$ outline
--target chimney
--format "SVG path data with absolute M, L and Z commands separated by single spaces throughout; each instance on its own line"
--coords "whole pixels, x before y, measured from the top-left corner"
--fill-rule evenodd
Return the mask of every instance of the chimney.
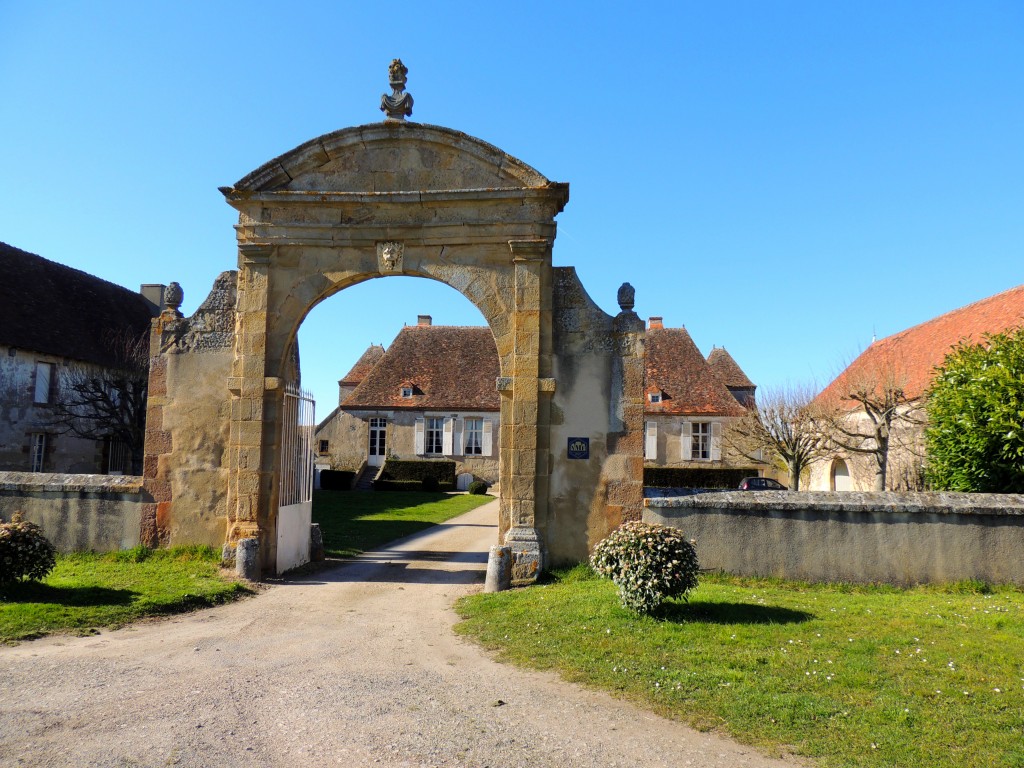
M 663 317 L 659 316 L 654 317 L 649 317 L 649 330 L 664 329 L 663 321 Z
M 150 310 L 154 317 L 159 315 L 163 307 L 163 295 L 167 285 L 159 284 L 141 284 L 139 292 L 150 306 Z
M 431 315 L 418 315 L 418 319 L 417 326 L 432 326 L 432 319 Z

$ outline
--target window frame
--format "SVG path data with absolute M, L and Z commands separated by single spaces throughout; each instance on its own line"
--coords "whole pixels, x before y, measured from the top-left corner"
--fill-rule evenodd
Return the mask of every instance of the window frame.
M 483 417 L 468 417 L 463 419 L 463 438 L 462 443 L 463 455 L 470 456 L 483 456 L 484 421 Z
M 29 450 L 30 466 L 30 471 L 34 473 L 43 473 L 45 466 L 45 459 L 47 444 L 47 435 L 43 432 L 31 433 Z
M 54 386 L 54 378 L 56 367 L 54 363 L 47 361 L 36 361 L 35 370 L 35 376 L 33 382 L 33 405 L 44 405 L 51 404 L 53 400 Z M 46 389 L 41 400 L 40 387 L 44 380 Z M 44 379 L 41 372 L 47 371 Z
M 424 419 L 424 455 L 444 455 L 444 433 L 445 417 L 426 416 Z
M 708 421 L 693 421 L 691 429 L 691 460 L 696 461 L 710 461 L 712 457 L 712 422 Z

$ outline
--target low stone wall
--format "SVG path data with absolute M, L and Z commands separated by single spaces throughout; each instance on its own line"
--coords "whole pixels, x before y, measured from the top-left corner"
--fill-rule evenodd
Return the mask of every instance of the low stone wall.
M 0 519 L 9 522 L 15 512 L 22 512 L 25 519 L 39 525 L 58 551 L 109 551 L 133 547 L 139 544 L 143 506 L 148 502 L 141 477 L 79 474 L 56 474 L 13 472 L 0 472 Z
M 715 492 L 684 495 L 663 494 L 651 489 L 645 503 L 643 521 L 676 527 L 695 540 L 701 566 L 739 575 L 767 576 L 810 581 L 877 582 L 904 585 L 977 579 L 992 583 L 1024 584 L 1024 496 L 1003 494 L 885 493 Z

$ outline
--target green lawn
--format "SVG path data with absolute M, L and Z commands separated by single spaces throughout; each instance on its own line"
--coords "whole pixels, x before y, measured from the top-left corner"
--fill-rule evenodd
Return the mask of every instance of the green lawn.
M 87 633 L 96 629 L 117 627 L 146 616 L 192 610 L 228 601 L 250 592 L 246 587 L 220 575 L 220 552 L 208 547 L 182 547 L 169 550 L 148 550 L 141 548 L 106 554 L 78 553 L 58 556 L 54 571 L 42 582 L 20 582 L 0 589 L 0 642 L 18 641 L 57 632 Z
M 557 670 L 566 678 L 616 692 L 656 711 L 706 729 L 716 729 L 773 753 L 790 751 L 816 758 L 824 766 L 1024 766 L 1024 591 L 973 584 L 907 589 L 807 584 L 706 575 L 688 603 L 670 602 L 658 618 L 640 618 L 619 607 L 615 587 L 583 567 L 555 575 L 553 583 L 500 593 L 470 596 L 457 605 L 464 619 L 456 629 L 497 652 L 500 659 L 525 666 Z
M 462 514 L 494 499 L 487 495 L 452 494 L 423 492 L 378 492 L 324 491 L 314 491 L 312 521 L 320 524 L 327 557 L 351 557 L 376 548 L 390 541 L 410 535 Z

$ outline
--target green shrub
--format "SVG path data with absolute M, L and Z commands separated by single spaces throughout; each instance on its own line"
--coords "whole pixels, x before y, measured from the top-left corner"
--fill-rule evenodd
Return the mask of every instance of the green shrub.
M 473 480 L 468 487 L 468 493 L 472 495 L 486 495 L 489 486 L 486 482 L 479 480 Z
M 372 487 L 374 491 L 405 491 L 418 492 L 423 490 L 423 481 L 419 480 L 386 480 L 380 479 L 373 482 Z M 437 492 L 449 492 L 455 489 L 454 483 L 438 483 Z
M 4 585 L 20 580 L 41 580 L 54 568 L 56 552 L 52 544 L 47 540 L 39 526 L 23 520 L 21 513 L 15 513 L 10 523 L 0 523 L 0 585 Z
M 671 488 L 693 488 L 736 489 L 742 479 L 760 474 L 753 468 L 726 469 L 721 468 L 644 467 L 643 474 L 644 487 Z
M 351 490 L 356 472 L 347 470 L 321 470 L 320 475 L 320 488 L 324 490 Z
M 622 606 L 639 614 L 650 614 L 668 597 L 686 597 L 686 593 L 697 586 L 699 568 L 695 548 L 677 529 L 638 522 L 626 522 L 597 545 L 591 558 L 591 566 L 601 575 L 611 579 L 618 587 Z
M 425 476 L 421 482 L 421 490 L 425 492 L 437 492 L 439 489 L 439 483 L 437 478 L 433 476 Z

